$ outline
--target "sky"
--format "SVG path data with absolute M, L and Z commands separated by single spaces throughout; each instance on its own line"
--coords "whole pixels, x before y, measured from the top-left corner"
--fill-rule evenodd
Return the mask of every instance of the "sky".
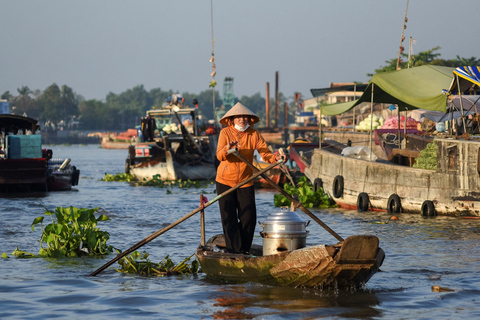
M 86 99 L 104 100 L 110 91 L 117 94 L 142 84 L 146 90 L 157 88 L 179 92 L 199 93 L 209 89 L 212 69 L 212 21 L 217 88 L 222 93 L 224 77 L 234 77 L 233 92 L 239 98 L 259 93 L 262 97 L 266 96 L 266 82 L 270 83 L 270 97 L 274 97 L 275 73 L 279 72 L 279 90 L 287 97 L 293 97 L 294 92 L 300 92 L 305 100 L 312 97 L 310 89 L 328 87 L 331 82 L 369 81 L 368 74 L 386 65 L 386 61 L 397 57 L 399 48 L 407 0 L 238 0 L 140 0 L 136 1 L 116 0 L 0 0 L 0 95 L 6 91 L 17 96 L 17 88 L 27 86 L 32 90 L 44 90 L 52 84 L 67 85 Z M 480 14 L 480 0 L 409 0 L 404 46 L 407 53 L 411 36 L 417 42 L 412 46 L 413 54 L 440 46 L 440 58 L 446 59 L 480 57 L 480 46 L 477 18 Z

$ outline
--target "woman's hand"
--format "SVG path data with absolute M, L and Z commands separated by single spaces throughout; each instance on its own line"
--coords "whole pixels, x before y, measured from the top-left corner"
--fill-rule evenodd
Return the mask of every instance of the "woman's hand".
M 230 142 L 229 143 L 229 149 L 234 148 L 232 147 L 236 147 L 239 148 L 240 146 L 238 141 L 232 141 Z
M 277 161 L 281 159 L 283 160 L 283 163 L 286 163 L 287 159 L 286 155 L 276 155 L 275 158 L 276 162 Z

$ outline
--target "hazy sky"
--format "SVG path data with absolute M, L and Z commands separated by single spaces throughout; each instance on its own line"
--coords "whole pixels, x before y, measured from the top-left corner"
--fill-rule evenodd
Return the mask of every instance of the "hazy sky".
M 104 99 L 109 92 L 120 93 L 142 83 L 146 90 L 159 87 L 163 90 L 196 93 L 209 89 L 211 67 L 210 58 L 212 49 L 211 0 L 139 0 L 135 1 L 113 0 L 84 0 L 80 1 L 60 0 L 0 0 L 0 94 L 8 90 L 15 95 L 21 86 L 43 90 L 51 84 L 66 85 L 87 99 Z M 287 96 L 292 96 L 295 91 L 301 92 L 304 98 L 311 98 L 310 89 L 328 87 L 330 82 L 369 81 L 367 74 L 385 65 L 385 61 L 397 57 L 407 0 L 243 0 L 239 1 L 213 0 L 213 30 L 214 34 L 217 89 L 222 92 L 223 78 L 234 77 L 234 94 L 238 97 L 258 93 L 265 97 L 265 84 L 270 81 L 270 96 L 274 93 L 275 71 L 279 71 L 279 90 Z M 479 0 L 409 0 L 404 47 L 408 53 L 408 40 L 411 35 L 416 41 L 412 51 L 416 53 L 439 46 L 442 59 L 480 57 L 480 40 L 478 34 Z

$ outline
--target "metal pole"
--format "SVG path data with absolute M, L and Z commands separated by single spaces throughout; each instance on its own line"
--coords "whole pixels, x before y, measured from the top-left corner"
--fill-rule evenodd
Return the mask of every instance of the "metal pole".
M 372 81 L 371 96 L 371 117 L 371 123 L 369 139 L 370 152 L 369 157 L 370 162 L 372 158 L 371 156 L 373 151 L 372 146 L 372 140 L 373 122 L 373 106 L 374 88 L 374 84 Z
M 279 74 L 278 70 L 275 74 L 275 103 L 274 124 L 274 128 L 277 128 L 279 123 L 278 113 L 279 109 Z
M 287 147 L 289 142 L 288 132 L 289 134 L 288 125 L 288 104 L 285 100 L 284 105 L 284 132 L 285 138 L 284 143 L 285 141 L 285 147 Z
M 269 82 L 267 82 L 266 85 L 266 128 L 269 128 L 270 126 L 270 93 Z
M 355 106 L 353 109 L 353 120 L 352 125 L 353 123 L 352 132 L 356 131 L 355 130 L 355 125 L 356 121 L 355 116 Z M 356 84 L 354 84 L 354 102 L 356 99 Z
M 319 109 L 319 149 L 321 149 L 322 137 L 322 113 L 320 103 L 319 97 L 317 97 L 317 105 Z
M 459 82 L 459 78 L 457 74 L 455 75 L 456 77 L 457 84 L 459 99 L 460 97 L 461 114 L 463 124 L 464 132 L 464 133 L 468 132 L 466 130 L 466 126 L 464 113 L 462 99 L 461 90 Z

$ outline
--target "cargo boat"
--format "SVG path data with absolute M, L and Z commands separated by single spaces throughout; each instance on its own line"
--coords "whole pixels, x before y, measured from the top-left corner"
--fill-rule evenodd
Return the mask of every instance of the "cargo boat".
M 80 171 L 73 166 L 70 166 L 70 159 L 63 160 L 59 160 L 52 162 L 52 151 L 43 149 L 41 145 L 41 135 L 36 133 L 39 128 L 37 124 L 37 120 L 27 117 L 8 114 L 0 114 L 0 131 L 2 136 L 2 140 L 0 158 L 0 193 L 40 192 L 69 190 L 73 185 L 77 185 Z

